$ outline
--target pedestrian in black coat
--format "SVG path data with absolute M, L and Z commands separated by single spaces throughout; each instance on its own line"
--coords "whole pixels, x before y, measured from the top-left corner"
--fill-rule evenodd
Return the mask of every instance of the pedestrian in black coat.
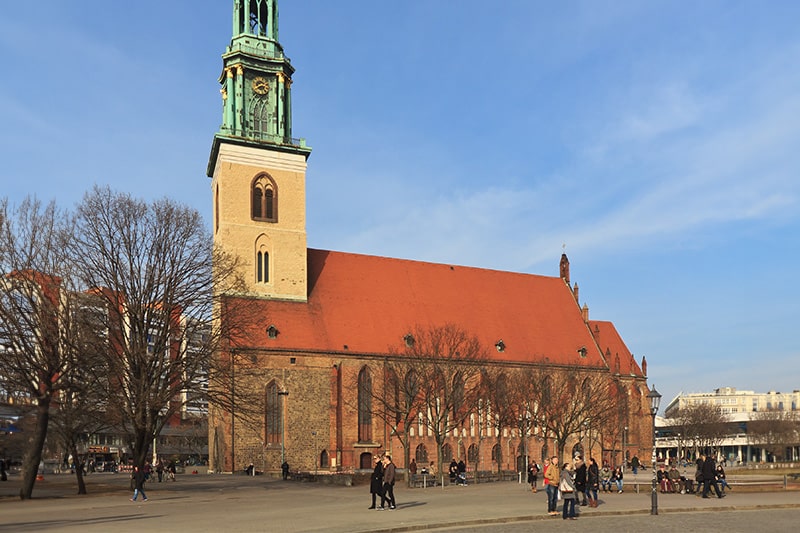
M 715 461 L 712 456 L 708 456 L 703 461 L 702 467 L 703 482 L 704 484 L 702 497 L 707 499 L 711 487 L 713 486 L 715 493 L 719 499 L 725 496 L 721 493 L 716 478 L 716 466 Z
M 371 476 L 370 485 L 370 490 L 372 498 L 372 505 L 367 509 L 376 509 L 376 497 L 382 497 L 383 493 L 383 474 L 384 468 L 380 456 L 374 456 L 375 463 L 374 470 Z
M 575 469 L 574 480 L 576 493 L 576 499 L 580 498 L 580 505 L 585 506 L 588 504 L 586 495 L 587 475 L 587 468 L 586 464 L 581 457 L 577 457 L 575 461 Z

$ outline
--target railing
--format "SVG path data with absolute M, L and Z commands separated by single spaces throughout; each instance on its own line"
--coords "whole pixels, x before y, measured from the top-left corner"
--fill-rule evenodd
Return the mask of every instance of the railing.
M 254 44 L 247 41 L 237 40 L 232 43 L 232 45 L 227 47 L 228 53 L 233 52 L 240 52 L 272 59 L 285 59 L 288 63 L 289 58 L 285 56 L 282 47 L 277 43 L 270 41 L 262 41 L 253 36 Z

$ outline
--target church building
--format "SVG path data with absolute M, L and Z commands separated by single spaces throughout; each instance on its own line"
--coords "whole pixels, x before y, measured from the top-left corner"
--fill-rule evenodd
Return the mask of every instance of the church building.
M 291 87 L 294 70 L 278 39 L 278 0 L 234 0 L 232 38 L 224 53 L 220 81 L 223 107 L 222 124 L 213 141 L 207 172 L 212 181 L 214 243 L 239 257 L 247 288 L 227 296 L 229 302 L 246 310 L 242 332 L 219 357 L 229 357 L 233 366 L 243 365 L 229 386 L 248 389 L 258 401 L 257 417 L 251 409 L 209 407 L 209 468 L 218 472 L 238 472 L 253 464 L 257 470 L 279 471 L 284 461 L 297 471 L 330 473 L 372 468 L 372 455 L 389 450 L 400 468 L 404 468 L 402 446 L 385 420 L 371 413 L 359 396 L 367 388 L 384 382 L 386 361 L 401 356 L 414 328 L 450 324 L 475 337 L 488 349 L 487 365 L 508 368 L 535 367 L 558 373 L 580 368 L 603 376 L 625 398 L 626 412 L 612 432 L 596 427 L 593 451 L 600 461 L 620 462 L 622 455 L 645 457 L 653 443 L 647 402 L 646 363 L 638 364 L 611 322 L 590 320 L 587 307 L 579 305 L 577 284 L 571 285 L 568 257 L 562 254 L 557 276 L 536 275 L 307 248 L 306 226 L 306 164 L 312 148 L 293 136 Z M 518 469 L 520 449 L 539 462 L 548 440 L 539 433 L 521 436 L 514 428 L 492 429 L 468 422 L 448 437 L 446 447 L 453 458 L 463 459 L 487 431 L 502 449 L 481 448 L 480 468 L 493 471 Z M 415 424 L 410 433 L 410 457 L 435 462 L 437 446 L 428 432 Z

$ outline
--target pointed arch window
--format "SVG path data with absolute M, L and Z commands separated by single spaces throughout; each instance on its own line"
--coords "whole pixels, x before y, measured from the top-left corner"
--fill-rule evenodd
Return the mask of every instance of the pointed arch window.
M 267 251 L 263 251 L 259 250 L 257 253 L 256 266 L 256 279 L 258 283 L 269 283 L 269 254 Z
M 257 137 L 263 139 L 272 133 L 272 124 L 274 120 L 274 114 L 269 103 L 268 93 L 264 95 L 255 95 L 251 108 L 251 115 L 252 133 Z
M 371 409 L 372 381 L 368 367 L 363 367 L 359 373 L 358 378 L 358 438 L 359 442 L 372 442 L 372 407 Z
M 266 386 L 265 409 L 265 442 L 269 445 L 279 445 L 281 442 L 281 436 L 282 416 L 278 387 L 276 382 L 272 381 Z
M 277 187 L 273 179 L 266 174 L 262 174 L 254 180 L 251 189 L 251 216 L 253 220 L 272 222 L 277 222 Z

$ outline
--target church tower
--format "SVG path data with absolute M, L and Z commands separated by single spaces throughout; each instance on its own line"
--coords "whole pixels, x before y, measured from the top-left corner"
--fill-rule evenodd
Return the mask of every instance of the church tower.
M 293 68 L 278 40 L 278 0 L 233 0 L 233 36 L 223 55 L 223 70 L 220 77 L 222 105 L 222 125 L 214 137 L 207 172 L 212 179 L 213 211 L 213 229 L 215 242 L 241 259 L 247 284 L 247 296 L 302 301 L 307 299 L 307 262 L 305 190 L 306 161 L 311 151 L 304 140 L 292 137 L 291 91 Z

